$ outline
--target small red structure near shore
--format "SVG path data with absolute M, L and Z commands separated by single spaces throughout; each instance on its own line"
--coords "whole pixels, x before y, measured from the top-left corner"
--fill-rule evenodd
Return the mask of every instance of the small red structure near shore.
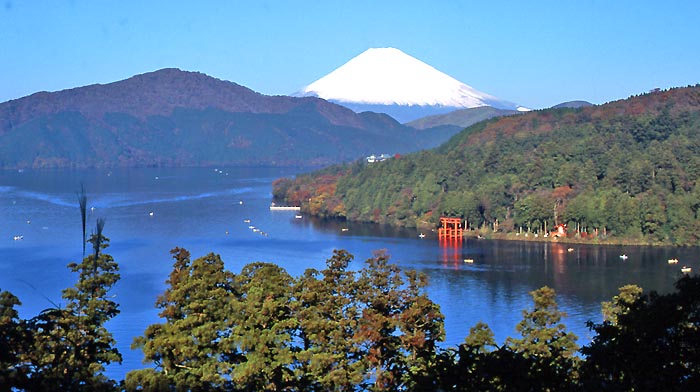
M 554 226 L 554 227 L 550 234 L 551 236 L 552 237 L 556 237 L 558 238 L 567 237 L 567 225 L 565 224 L 561 224 Z
M 438 239 L 453 238 L 463 238 L 464 230 L 461 224 L 461 218 L 455 218 L 441 217 L 440 219 L 442 226 L 438 230 Z

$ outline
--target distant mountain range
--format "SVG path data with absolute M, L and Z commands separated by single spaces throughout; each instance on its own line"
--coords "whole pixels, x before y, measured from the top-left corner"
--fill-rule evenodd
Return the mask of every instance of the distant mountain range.
M 314 96 L 338 103 L 359 112 L 368 111 L 386 113 L 401 122 L 406 122 L 430 115 L 443 114 L 459 109 L 490 106 L 501 110 L 530 110 L 521 106 L 477 90 L 461 82 L 425 63 L 395 48 L 371 48 L 357 56 L 325 76 L 305 87 L 294 95 L 299 96 Z
M 574 109 L 578 108 L 594 106 L 592 103 L 585 101 L 568 101 L 570 102 L 565 102 L 554 106 L 552 107 L 553 109 L 562 108 L 574 108 Z
M 436 127 L 454 127 L 460 130 L 482 121 L 498 117 L 509 116 L 526 113 L 523 111 L 499 109 L 489 106 L 480 107 L 456 110 L 443 114 L 434 115 L 423 117 L 405 124 L 417 129 L 428 129 Z M 587 101 L 569 101 L 553 106 L 552 109 L 566 108 L 573 109 L 595 106 Z
M 405 124 L 417 129 L 427 129 L 439 126 L 453 126 L 462 129 L 482 121 L 497 117 L 519 114 L 523 112 L 512 110 L 497 109 L 489 106 L 479 107 L 456 110 L 445 114 L 428 116 L 407 123 Z
M 417 130 L 400 124 L 389 116 L 375 113 L 356 113 L 344 107 L 313 97 L 266 96 L 234 83 L 213 78 L 204 74 L 173 69 L 163 69 L 105 85 L 98 84 L 55 92 L 41 92 L 0 104 L 0 168 L 144 166 L 261 165 L 285 166 L 294 165 L 322 165 L 356 159 L 366 155 L 384 153 L 403 153 L 438 145 L 455 133 L 452 129 Z

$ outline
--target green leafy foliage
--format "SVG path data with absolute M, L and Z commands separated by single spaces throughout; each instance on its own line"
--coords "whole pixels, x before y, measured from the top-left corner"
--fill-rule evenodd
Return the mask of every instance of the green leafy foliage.
M 515 328 L 521 334 L 498 345 L 489 326 L 478 322 L 458 348 L 439 348 L 437 344 L 444 338 L 441 310 L 426 296 L 426 277 L 414 271 L 401 272 L 385 252 L 378 252 L 359 270 L 349 269 L 353 256 L 345 251 L 335 251 L 322 272 L 310 269 L 296 279 L 274 264 L 258 262 L 244 266 L 238 275 L 227 271 L 220 257 L 212 253 L 192 261 L 187 250 L 176 248 L 171 251 L 174 261 L 166 290 L 156 303 L 165 322 L 149 326 L 134 344 L 154 367 L 131 371 L 119 387 L 126 390 L 183 391 L 251 391 L 274 390 L 301 391 L 422 391 L 426 390 L 467 391 L 696 390 L 700 384 L 700 276 L 685 276 L 676 283 L 677 291 L 663 296 L 653 292 L 643 296 L 639 286 L 623 286 L 618 296 L 603 304 L 604 322 L 590 325 L 596 336 L 577 355 L 576 337 L 563 326 L 554 291 L 546 286 L 532 292 L 534 308 L 523 311 L 523 319 Z M 110 334 L 103 325 L 119 311 L 107 294 L 118 278 L 116 263 L 102 251 L 108 244 L 99 227 L 89 240 L 97 250 L 78 264 L 73 262 L 69 267 L 80 274 L 75 287 L 64 290 L 66 309 L 52 308 L 29 320 L 21 320 L 16 309 L 20 300 L 9 292 L 0 292 L 0 390 L 117 390 L 117 383 L 103 376 L 104 365 L 121 359 Z
M 337 250 L 323 271 L 308 270 L 301 278 L 294 279 L 277 265 L 259 262 L 246 265 L 238 275 L 227 272 L 218 256 L 211 254 L 191 262 L 187 250 L 174 249 L 175 261 L 168 288 L 157 304 L 166 322 L 149 326 L 144 336 L 135 340 L 134 347 L 142 348 L 147 359 L 156 365 L 156 370 L 137 370 L 129 373 L 125 383 L 128 389 L 142 389 L 166 386 L 173 389 L 216 390 L 354 390 L 360 385 L 371 385 L 375 390 L 402 390 L 434 385 L 432 369 L 437 357 L 437 343 L 444 339 L 443 318 L 438 306 L 425 295 L 426 277 L 413 272 L 402 274 L 385 253 L 376 254 L 358 273 L 346 269 L 353 257 L 346 252 Z
M 167 282 L 169 286 L 158 299 L 155 305 L 161 310 L 160 315 L 166 323 L 150 325 L 146 330 L 144 336 L 135 339 L 133 347 L 142 349 L 146 361 L 152 361 L 158 371 L 148 370 L 137 370 L 127 374 L 126 385 L 133 389 L 140 385 L 145 389 L 157 385 L 185 385 L 194 390 L 212 390 L 223 389 L 228 381 L 225 376 L 230 373 L 230 364 L 220 358 L 225 353 L 232 357 L 236 354 L 221 346 L 228 324 L 227 309 L 230 301 L 235 297 L 233 275 L 225 271 L 223 262 L 218 255 L 210 254 L 191 262 L 189 252 L 181 248 L 174 248 L 171 253 L 174 260 L 173 269 Z
M 21 305 L 19 299 L 10 292 L 0 290 L 0 390 L 4 391 L 22 387 L 26 378 L 26 368 L 23 363 L 22 356 L 26 354 L 29 348 L 28 345 L 27 327 L 23 321 L 19 319 L 19 315 L 15 307 Z
M 582 380 L 589 390 L 613 391 L 624 390 L 671 390 L 686 391 L 697 390 L 700 384 L 700 278 L 685 276 L 676 283 L 677 292 L 661 295 L 653 292 L 642 296 L 639 287 L 625 286 L 613 301 L 614 311 L 607 313 L 615 317 L 608 317 L 600 324 L 590 323 L 590 327 L 596 334 L 590 344 L 580 351 L 587 357 L 581 368 Z
M 362 360 L 363 354 L 355 336 L 361 317 L 360 305 L 357 300 L 356 272 L 348 269 L 354 256 L 343 250 L 337 250 L 326 262 L 326 268 L 321 271 L 309 269 L 295 283 L 295 294 L 294 312 L 299 323 L 297 332 L 300 342 L 299 350 L 296 356 L 300 364 L 296 373 L 302 389 L 322 391 L 326 390 L 353 391 L 365 382 L 368 365 Z
M 110 255 L 97 252 L 108 247 L 110 241 L 102 235 L 99 227 L 97 233 L 92 235 L 89 240 L 96 250 L 94 254 L 88 256 L 80 263 L 72 263 L 67 266 L 79 275 L 76 285 L 63 291 L 63 298 L 67 301 L 66 308 L 53 308 L 42 311 L 39 315 L 28 321 L 26 329 L 29 347 L 21 358 L 22 366 L 26 367 L 28 376 L 23 387 L 32 390 L 108 390 L 116 388 L 116 383 L 103 375 L 105 365 L 115 362 L 121 362 L 121 355 L 114 346 L 115 342 L 111 334 L 106 328 L 105 324 L 119 313 L 118 306 L 111 298 L 109 292 L 119 279 L 118 266 Z
M 549 231 L 555 224 L 567 224 L 571 236 L 606 239 L 612 236 L 637 242 L 700 245 L 700 221 L 698 217 L 698 180 L 700 173 L 700 87 L 696 86 L 652 93 L 595 107 L 551 109 L 485 121 L 469 127 L 438 148 L 371 164 L 360 162 L 276 183 L 285 186 L 274 191 L 277 197 L 298 202 L 307 213 L 318 215 L 412 227 L 417 226 L 435 227 L 441 214 L 464 218 L 471 229 L 488 228 L 503 231 Z M 328 172 L 335 172 L 334 182 L 329 182 Z

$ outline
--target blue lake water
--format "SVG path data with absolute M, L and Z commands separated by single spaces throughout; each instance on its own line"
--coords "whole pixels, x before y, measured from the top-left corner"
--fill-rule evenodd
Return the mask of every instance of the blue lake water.
M 472 325 L 484 320 L 494 331 L 498 342 L 516 334 L 515 327 L 522 317 L 522 310 L 532 306 L 529 292 L 547 284 L 557 291 L 559 306 L 570 315 L 564 323 L 580 337 L 579 344 L 586 344 L 592 336 L 585 326 L 586 320 L 600 321 L 600 302 L 611 298 L 623 284 L 638 284 L 646 290 L 670 291 L 680 275 L 680 263 L 699 269 L 698 248 L 604 247 L 574 245 L 571 253 L 564 244 L 470 240 L 441 246 L 433 232 L 420 239 L 416 230 L 399 230 L 380 226 L 315 220 L 305 216 L 298 220 L 294 211 L 270 211 L 271 182 L 278 177 L 294 175 L 301 170 L 261 168 L 183 168 L 171 169 L 146 169 L 22 171 L 0 171 L 0 289 L 15 293 L 23 303 L 19 313 L 26 319 L 61 301 L 61 290 L 74 284 L 76 277 L 65 266 L 82 258 L 82 235 L 77 193 L 83 183 L 88 195 L 88 234 L 99 217 L 107 220 L 104 233 L 111 241 L 107 251 L 119 264 L 122 277 L 113 291 L 122 311 L 109 325 L 124 359 L 123 364 L 109 366 L 108 375 L 120 380 L 128 370 L 144 367 L 141 352 L 129 349 L 133 338 L 143 333 L 147 325 L 160 321 L 153 303 L 163 291 L 172 266 L 169 250 L 177 246 L 187 248 L 194 258 L 213 252 L 220 254 L 230 270 L 236 274 L 246 264 L 257 261 L 275 262 L 296 277 L 308 268 L 323 269 L 334 249 L 346 249 L 355 255 L 354 268 L 359 269 L 375 250 L 386 249 L 401 269 L 416 269 L 430 276 L 429 294 L 445 313 L 446 347 L 461 343 Z M 266 237 L 248 228 L 250 224 L 266 233 Z M 669 258 L 681 259 L 679 265 L 668 265 Z M 463 263 L 466 258 L 474 259 L 474 264 Z M 626 261 L 619 258 L 623 253 L 629 256 Z

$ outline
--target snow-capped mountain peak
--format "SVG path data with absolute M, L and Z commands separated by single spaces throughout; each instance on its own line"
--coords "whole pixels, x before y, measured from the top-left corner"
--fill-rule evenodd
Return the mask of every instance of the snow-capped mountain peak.
M 425 63 L 395 48 L 370 48 L 327 75 L 305 87 L 296 96 L 316 96 L 343 104 L 379 105 L 422 106 L 465 108 L 489 106 L 505 109 L 518 109 L 519 106 L 479 91 L 461 82 Z

